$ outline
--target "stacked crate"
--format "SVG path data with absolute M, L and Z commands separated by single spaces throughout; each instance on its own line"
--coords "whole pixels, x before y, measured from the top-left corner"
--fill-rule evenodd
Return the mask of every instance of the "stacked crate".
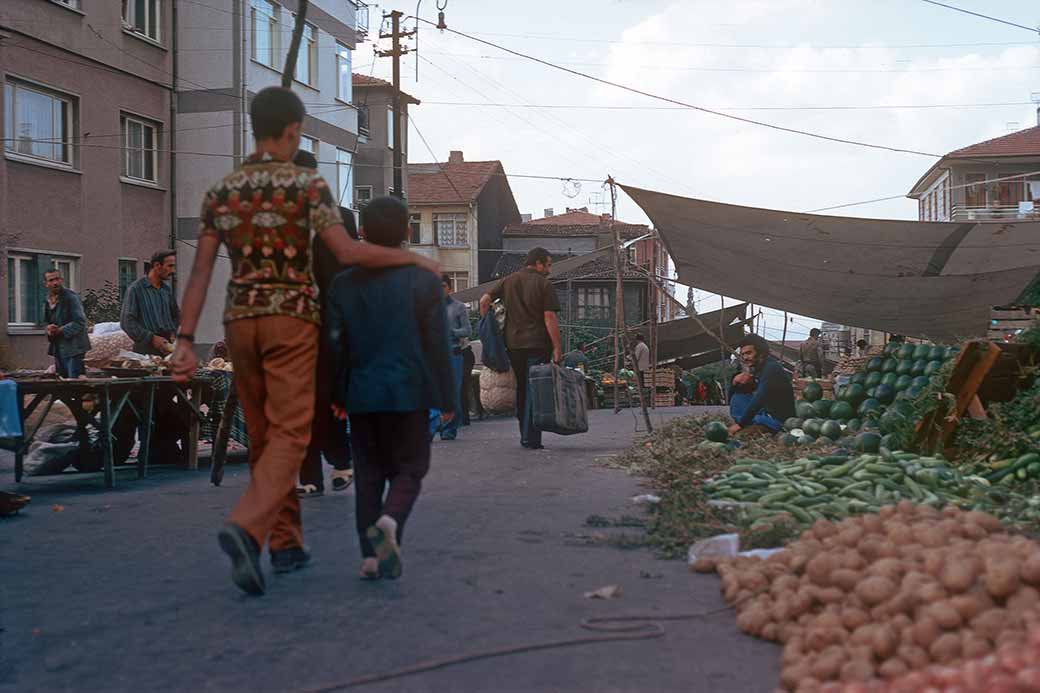
M 1032 307 L 994 307 L 991 311 L 990 322 L 987 334 L 988 339 L 995 341 L 1015 341 L 1015 337 L 1022 332 L 1040 324 L 1040 308 Z

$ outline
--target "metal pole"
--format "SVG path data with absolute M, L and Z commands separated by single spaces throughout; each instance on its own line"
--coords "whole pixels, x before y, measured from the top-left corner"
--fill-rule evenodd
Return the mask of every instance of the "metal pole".
M 394 9 L 391 13 L 392 29 L 392 44 L 393 114 L 393 175 L 394 195 L 399 198 L 403 198 L 402 150 L 401 115 L 400 67 L 400 59 L 401 55 L 400 44 L 401 35 L 400 30 L 400 20 L 404 13 Z
M 296 17 L 289 50 L 287 54 L 281 81 L 281 86 L 285 88 L 291 88 L 297 62 L 299 48 L 302 38 L 309 1 L 310 0 L 299 0 Z

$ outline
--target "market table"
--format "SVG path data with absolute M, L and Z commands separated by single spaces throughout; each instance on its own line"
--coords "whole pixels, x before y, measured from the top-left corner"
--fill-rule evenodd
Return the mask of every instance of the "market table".
M 92 425 L 99 431 L 105 485 L 111 489 L 115 484 L 115 469 L 112 445 L 112 429 L 121 414 L 127 406 L 138 420 L 139 450 L 136 463 L 139 479 L 147 476 L 156 397 L 160 389 L 172 391 L 177 397 L 177 401 L 189 415 L 188 453 L 188 468 L 198 469 L 197 452 L 200 422 L 210 418 L 200 410 L 200 402 L 211 386 L 209 379 L 195 379 L 185 388 L 167 376 L 147 375 L 132 377 L 98 377 L 67 380 L 44 376 L 22 375 L 16 373 L 11 376 L 18 386 L 18 404 L 23 423 L 43 404 L 43 413 L 33 427 L 26 427 L 20 446 L 15 451 L 15 481 L 21 482 L 25 455 L 55 402 L 61 400 L 69 409 L 77 423 L 81 455 L 90 448 L 87 426 Z

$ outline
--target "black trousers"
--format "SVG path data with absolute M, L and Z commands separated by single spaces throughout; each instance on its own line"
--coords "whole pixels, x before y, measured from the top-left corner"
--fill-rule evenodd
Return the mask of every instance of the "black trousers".
M 322 339 L 319 348 L 316 370 L 315 409 L 311 433 L 311 439 L 300 472 L 300 484 L 305 485 L 312 485 L 319 489 L 324 489 L 324 477 L 322 465 L 322 456 L 338 470 L 346 470 L 351 468 L 351 456 L 350 441 L 346 422 L 336 420 L 331 411 L 332 391 L 334 376 L 333 357 Z
M 462 350 L 463 361 L 462 368 L 462 381 L 460 399 L 461 411 L 455 413 L 462 416 L 461 425 L 468 425 L 470 421 L 470 409 L 472 400 L 479 418 L 483 418 L 483 410 L 479 395 L 479 381 L 477 385 L 475 396 L 471 397 L 474 392 L 474 379 L 472 372 L 475 365 L 475 356 L 472 348 L 468 347 Z
M 529 368 L 534 365 L 548 363 L 551 356 L 551 351 L 547 349 L 512 349 L 508 351 L 510 362 L 517 384 L 517 405 L 516 409 L 521 435 L 522 444 L 526 447 L 537 447 L 541 445 L 541 431 L 533 426 L 530 421 L 530 412 L 528 412 L 528 378 Z
M 376 555 L 365 533 L 385 513 L 397 522 L 398 529 L 397 542 L 401 544 L 405 524 L 421 491 L 422 481 L 430 467 L 429 413 L 425 410 L 415 412 L 350 414 L 352 450 L 353 448 L 356 508 L 356 525 L 363 557 L 368 558 Z

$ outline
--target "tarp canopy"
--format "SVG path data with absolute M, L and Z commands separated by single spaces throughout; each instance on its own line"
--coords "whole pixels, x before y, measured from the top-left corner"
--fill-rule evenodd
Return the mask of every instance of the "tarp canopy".
M 731 307 L 697 316 L 697 321 L 693 318 L 685 318 L 659 323 L 657 330 L 657 362 L 667 361 L 712 350 L 721 359 L 720 346 L 716 337 L 719 333 L 719 322 L 721 313 L 723 326 L 723 340 L 733 350 L 745 333 L 744 327 L 748 304 L 742 303 Z M 711 334 L 706 333 L 700 323 L 707 327 Z
M 941 341 L 986 334 L 990 308 L 1011 303 L 1040 272 L 1040 223 L 954 223 L 883 220 L 826 216 L 728 205 L 622 186 L 653 222 L 676 265 L 680 282 L 708 291 L 831 322 Z

